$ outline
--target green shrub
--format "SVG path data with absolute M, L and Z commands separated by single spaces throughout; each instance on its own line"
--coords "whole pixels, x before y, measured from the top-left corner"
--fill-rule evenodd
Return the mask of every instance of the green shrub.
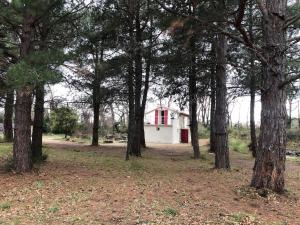
M 74 133 L 77 126 L 78 118 L 78 116 L 74 110 L 68 107 L 60 107 L 62 108 L 58 108 L 52 112 L 50 117 L 51 123 L 51 129 L 53 133 L 58 134 L 65 134 L 65 138 L 67 135 L 71 135 L 70 136 Z
M 242 140 L 234 138 L 230 138 L 229 141 L 229 148 L 234 151 L 245 154 L 249 153 L 248 152 L 248 146 L 246 142 Z

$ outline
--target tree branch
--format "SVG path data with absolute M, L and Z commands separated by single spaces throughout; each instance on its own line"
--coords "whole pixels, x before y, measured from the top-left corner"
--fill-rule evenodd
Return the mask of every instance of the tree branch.
M 284 81 L 280 83 L 279 88 L 281 89 L 285 87 L 287 85 L 299 79 L 300 79 L 300 74 L 296 75 L 295 75 L 288 78 Z
M 295 16 L 294 16 L 288 19 L 287 18 L 286 24 L 284 28 L 286 29 L 287 28 L 291 25 L 298 21 L 299 19 L 300 21 L 300 14 Z

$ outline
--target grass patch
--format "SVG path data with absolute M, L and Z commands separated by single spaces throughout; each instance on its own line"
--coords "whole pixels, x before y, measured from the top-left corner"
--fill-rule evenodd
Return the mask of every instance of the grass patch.
M 163 210 L 163 213 L 164 215 L 174 217 L 178 215 L 178 211 L 176 209 L 172 208 L 165 208 L 167 209 Z
M 12 156 L 12 144 L 10 143 L 0 143 L 0 158 L 7 158 L 11 156 Z

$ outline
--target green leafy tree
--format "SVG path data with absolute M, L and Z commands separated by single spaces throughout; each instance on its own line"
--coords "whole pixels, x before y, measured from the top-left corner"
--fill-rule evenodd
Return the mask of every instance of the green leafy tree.
M 65 134 L 65 137 L 67 137 L 67 135 L 71 135 L 70 136 L 74 133 L 77 126 L 78 120 L 78 116 L 74 110 L 68 107 L 60 107 L 62 108 L 57 108 L 56 110 L 52 112 L 50 117 L 51 123 L 51 129 L 53 133 L 58 134 Z

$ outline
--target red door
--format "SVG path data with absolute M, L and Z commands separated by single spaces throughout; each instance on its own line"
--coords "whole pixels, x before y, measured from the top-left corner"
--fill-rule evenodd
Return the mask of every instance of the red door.
M 181 143 L 188 143 L 188 136 L 189 132 L 188 134 L 188 129 L 181 129 Z

